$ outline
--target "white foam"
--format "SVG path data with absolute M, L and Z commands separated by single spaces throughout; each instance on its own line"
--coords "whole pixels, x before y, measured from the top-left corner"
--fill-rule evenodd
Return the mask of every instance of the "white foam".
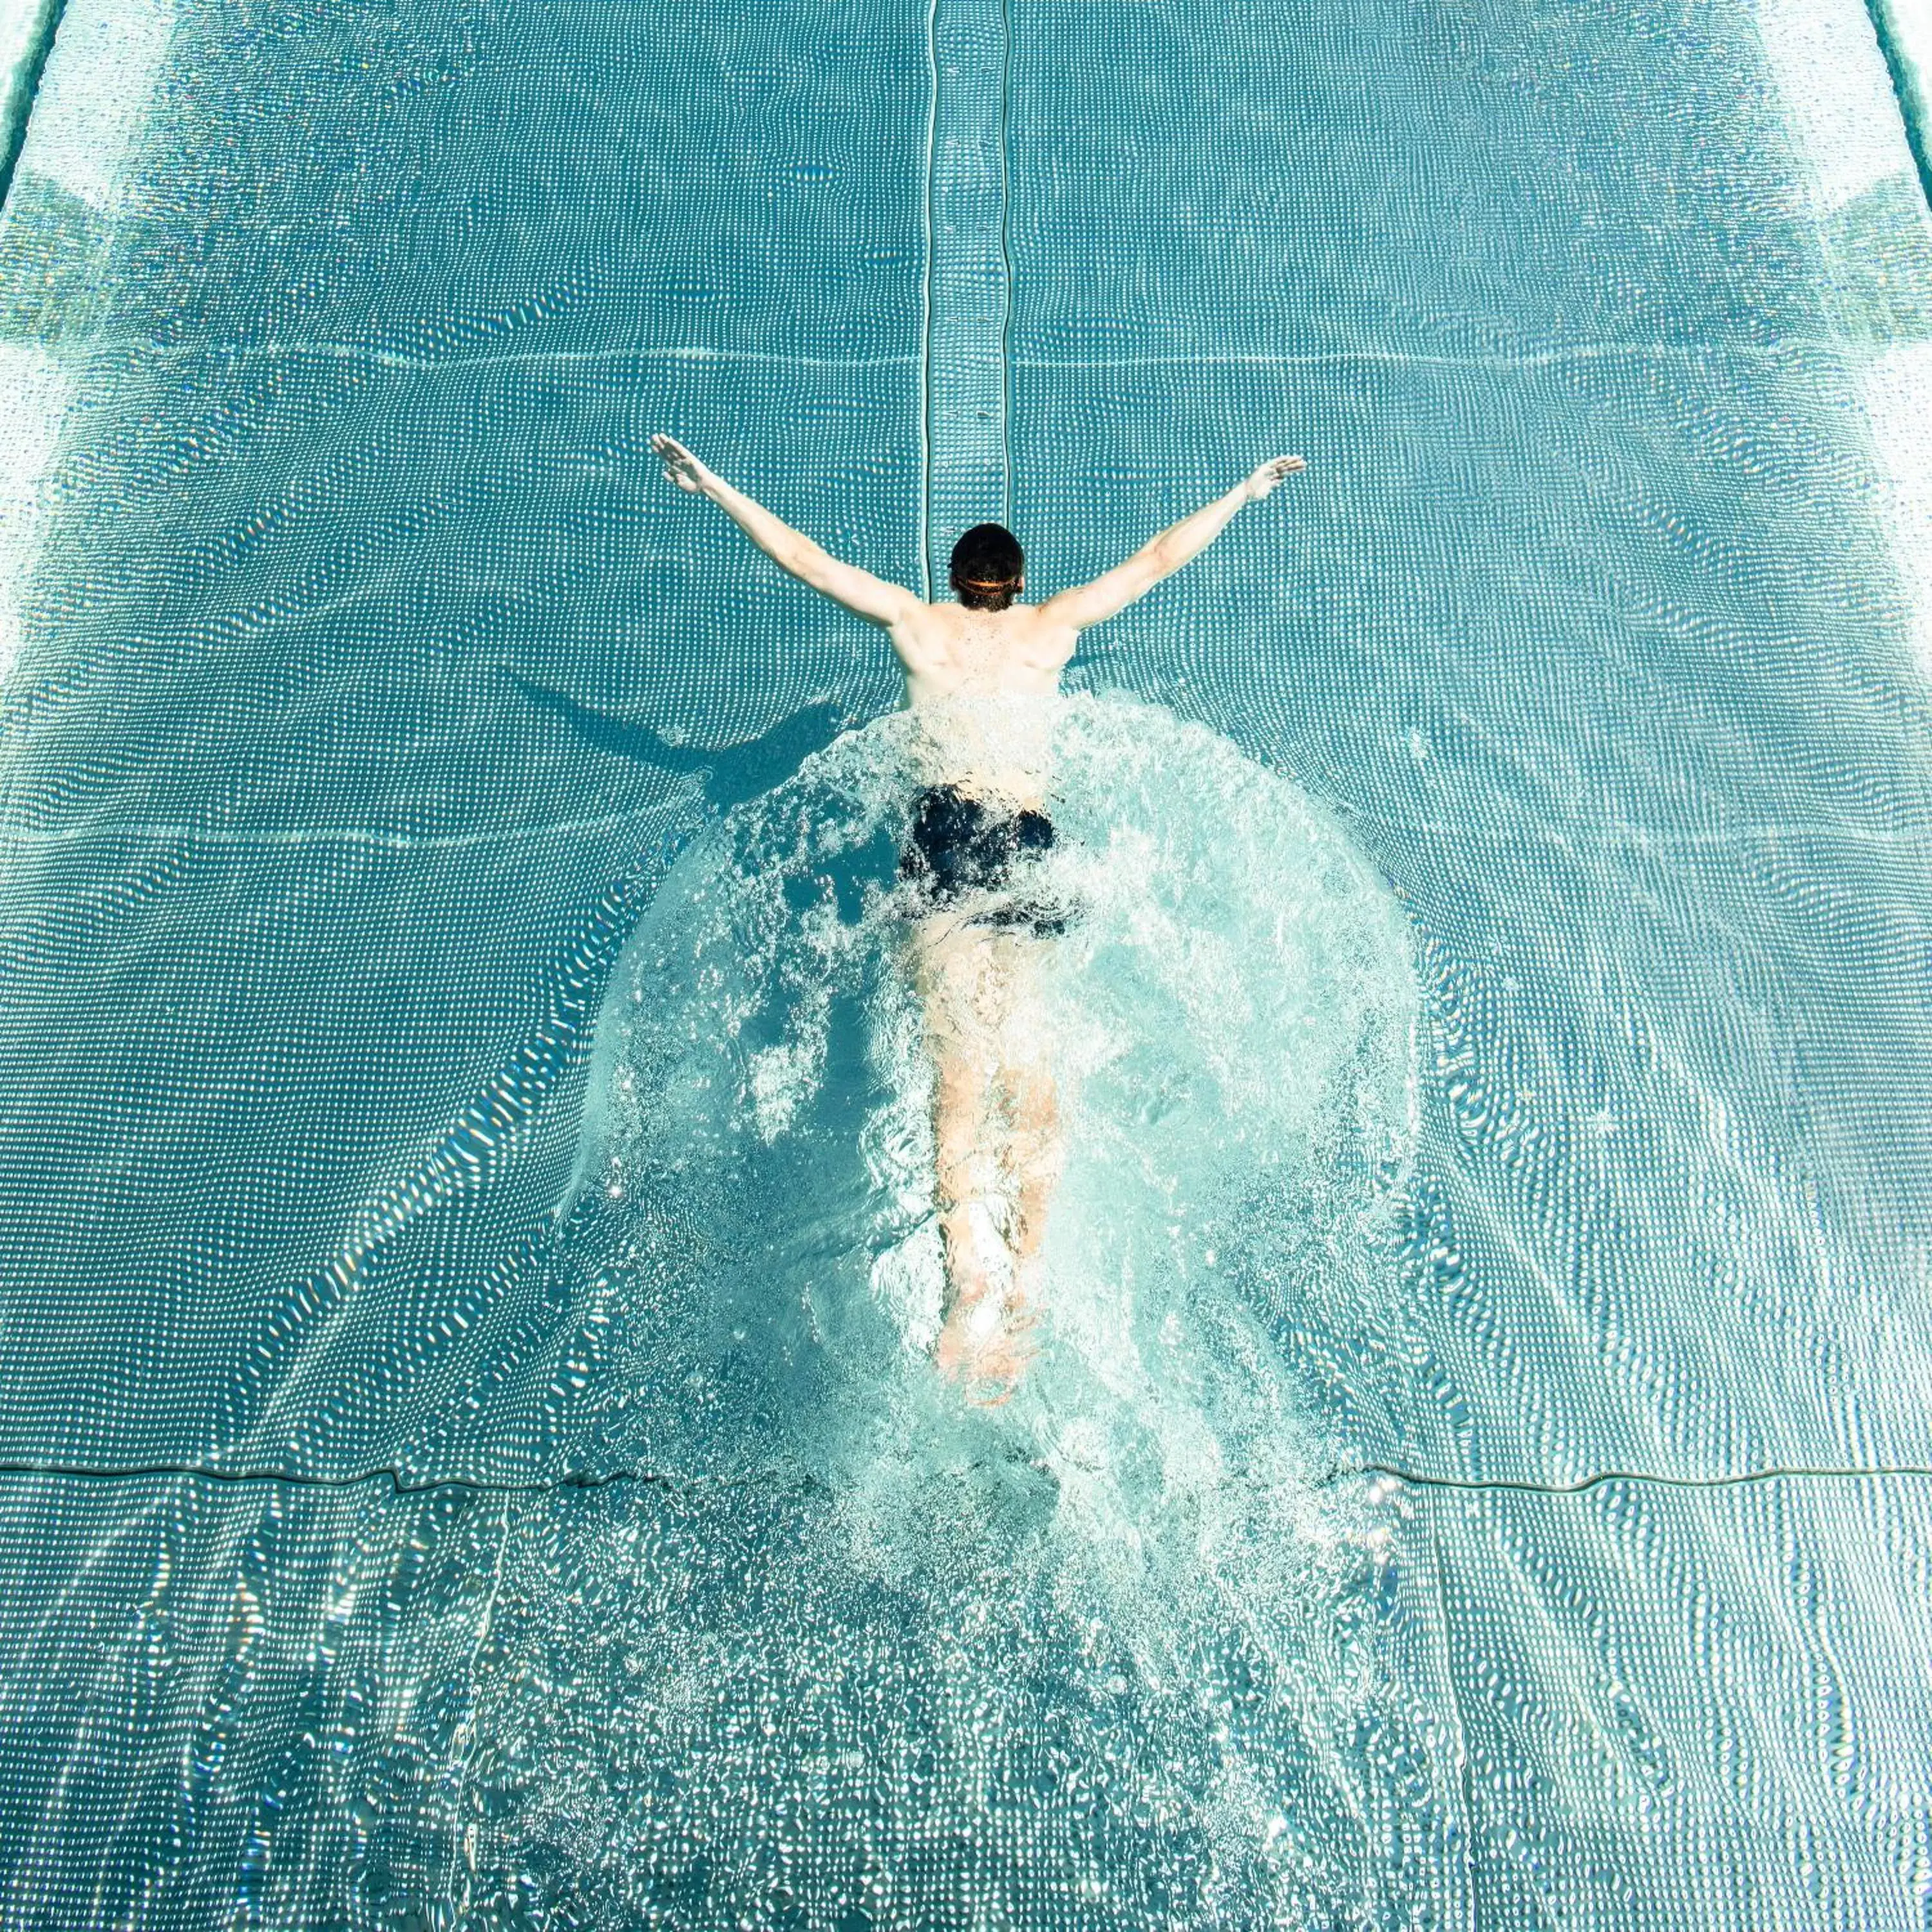
M 1412 1124 L 1417 982 L 1401 910 L 1342 832 L 1289 782 L 1201 728 L 1132 701 L 1073 698 L 1054 708 L 1052 852 L 1028 865 L 1025 898 L 1069 916 L 1051 944 L 987 931 L 992 982 L 908 949 L 909 901 L 896 880 L 918 760 L 902 713 L 841 739 L 772 793 L 728 812 L 678 860 L 614 974 L 599 1030 L 592 1130 L 622 1203 L 592 1199 L 574 1234 L 629 1338 L 626 1420 L 652 1467 L 821 1471 L 826 1482 L 763 1555 L 754 1672 L 720 1657 L 717 1626 L 693 1630 L 653 1583 L 602 1600 L 541 1584 L 544 1639 L 632 1658 L 595 1688 L 596 1726 L 560 1737 L 550 1698 L 493 1725 L 544 1737 L 544 1789 L 567 1783 L 572 1816 L 620 1763 L 690 1756 L 746 1682 L 779 1700 L 846 1645 L 765 1614 L 778 1590 L 817 1618 L 860 1618 L 880 1681 L 895 1669 L 902 1632 L 920 1682 L 919 1738 L 943 1744 L 920 1802 L 938 1814 L 977 1802 L 986 1745 L 1033 1696 L 1029 1634 L 1049 1630 L 1053 1670 L 1099 1700 L 1132 1699 L 1127 1779 L 1198 1836 L 1222 1846 L 1244 1910 L 1264 1860 L 1274 1923 L 1301 1923 L 1300 1900 L 1352 1898 L 1360 1784 L 1350 1750 L 1382 1690 L 1336 1639 L 1338 1607 L 1378 1562 L 1396 1508 L 1322 1482 L 1336 1454 L 1318 1416 L 1363 1413 L 1400 1309 L 1390 1201 Z M 1057 1084 L 1064 1168 L 1024 1284 L 1036 1352 L 1009 1402 L 978 1409 L 934 1365 L 944 1268 L 935 1223 L 932 1030 L 950 1033 L 964 1061 L 986 1042 L 964 1019 L 986 994 L 989 1032 L 1013 1064 Z M 663 1556 L 610 1545 L 611 1518 L 589 1523 L 569 1574 L 662 1574 Z M 866 1725 L 878 1762 L 904 1762 L 893 1700 Z M 535 1674 L 508 1670 L 497 1684 L 517 1704 Z M 692 1683 L 716 1696 L 690 1717 Z
M 1010 962 L 998 1042 L 1003 1060 L 1050 1073 L 1058 1090 L 1060 1168 L 1032 1302 L 1040 1351 L 1007 1415 L 1057 1477 L 1065 1535 L 1103 1564 L 1137 1564 L 1184 1518 L 1188 1546 L 1220 1552 L 1232 1569 L 1266 1568 L 1259 1521 L 1293 1530 L 1289 1594 L 1304 1588 L 1311 1548 L 1362 1545 L 1308 1475 L 1332 1458 L 1303 1418 L 1304 1392 L 1263 1326 L 1278 1315 L 1317 1331 L 1359 1335 L 1388 1304 L 1385 1215 L 1415 1130 L 1415 980 L 1401 911 L 1342 832 L 1294 786 L 1206 729 L 1132 701 L 1079 698 L 1054 706 L 1051 809 L 1059 837 L 1028 896 L 1073 909 L 1064 935 Z M 616 976 L 598 1044 L 594 1131 L 625 1174 L 675 1167 L 680 1207 L 726 1247 L 748 1220 L 760 1230 L 760 1294 L 782 1325 L 808 1304 L 834 1334 L 856 1335 L 855 1300 L 869 1304 L 882 1347 L 851 1365 L 869 1409 L 896 1376 L 906 1399 L 957 1409 L 926 1359 L 938 1330 L 944 1268 L 936 1225 L 928 1018 L 907 981 L 899 908 L 884 896 L 918 756 L 903 715 L 842 739 L 773 794 L 736 809 L 679 862 Z M 858 1046 L 867 1064 L 859 1177 L 851 1177 L 851 1070 Z
M 822 996 L 808 1000 L 790 1039 L 754 1054 L 748 1066 L 746 1080 L 754 1129 L 768 1145 L 788 1132 L 801 1104 L 816 1090 L 822 1078 L 826 1053 L 828 1001 Z

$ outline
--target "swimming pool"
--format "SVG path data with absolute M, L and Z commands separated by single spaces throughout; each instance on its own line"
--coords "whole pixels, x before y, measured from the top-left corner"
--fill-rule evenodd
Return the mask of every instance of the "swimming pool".
M 1487 4 L 867 4 L 367 7 L 69 0 L 0 225 L 11 441 L 5 764 L 0 1845 L 9 1923 L 874 1926 L 1918 1924 L 1929 1916 L 1927 836 L 1932 797 L 1912 478 L 1932 295 L 1924 200 L 1862 8 Z M 902 795 L 886 654 L 662 485 L 644 444 L 664 428 L 842 554 L 922 585 L 964 523 L 1010 513 L 1048 590 L 1090 573 L 1280 446 L 1309 473 L 1082 652 L 1060 727 L 1071 885 L 1088 911 L 1052 988 L 1073 1110 L 1047 1350 L 1025 1399 L 989 1417 L 951 1402 L 920 1352 L 933 1295 L 920 1073 L 879 900 Z

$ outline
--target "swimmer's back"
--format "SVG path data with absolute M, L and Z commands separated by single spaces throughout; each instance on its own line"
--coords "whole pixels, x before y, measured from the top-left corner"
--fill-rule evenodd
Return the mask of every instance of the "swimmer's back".
M 952 698 L 1004 695 L 1047 696 L 1058 692 L 1061 670 L 1073 654 L 1080 633 L 1073 624 L 1054 613 L 1052 600 L 1042 605 L 1014 604 L 998 611 L 974 610 L 957 604 L 913 603 L 890 626 L 890 638 L 905 672 L 908 704 L 916 709 Z

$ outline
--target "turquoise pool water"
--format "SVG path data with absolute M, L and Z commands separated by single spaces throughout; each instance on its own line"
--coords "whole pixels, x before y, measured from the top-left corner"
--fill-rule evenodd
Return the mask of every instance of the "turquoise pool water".
M 1928 704 L 1874 386 L 1932 338 L 1932 245 L 1906 147 L 1825 195 L 1763 16 L 1738 5 L 1036 3 L 353 7 L 258 0 L 216 13 L 70 0 L 0 226 L 0 345 L 40 481 L 9 536 L 15 659 L 0 692 L 0 1917 L 23 1926 L 1911 1927 L 1932 1919 L 1932 1523 Z M 1094 572 L 1278 449 L 1310 466 L 1185 574 L 1085 641 L 1059 722 L 1060 884 L 1084 908 L 1042 995 L 1070 1112 L 1040 1363 L 1008 1409 L 968 1411 L 924 1366 L 937 1297 L 923 1070 L 885 902 L 909 790 L 888 653 L 657 477 L 658 429 L 867 568 L 923 585 L 964 524 L 1010 515 L 1048 592 Z

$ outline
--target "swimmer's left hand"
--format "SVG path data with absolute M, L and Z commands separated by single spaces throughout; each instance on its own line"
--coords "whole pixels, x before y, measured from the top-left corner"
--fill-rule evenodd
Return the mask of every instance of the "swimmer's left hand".
M 1297 454 L 1274 458 L 1258 466 L 1246 481 L 1249 500 L 1257 502 L 1264 500 L 1286 476 L 1306 469 L 1305 459 Z
M 664 478 L 686 491 L 695 494 L 702 493 L 706 483 L 712 480 L 712 472 L 690 452 L 668 434 L 658 434 L 650 438 L 650 447 L 664 464 Z

